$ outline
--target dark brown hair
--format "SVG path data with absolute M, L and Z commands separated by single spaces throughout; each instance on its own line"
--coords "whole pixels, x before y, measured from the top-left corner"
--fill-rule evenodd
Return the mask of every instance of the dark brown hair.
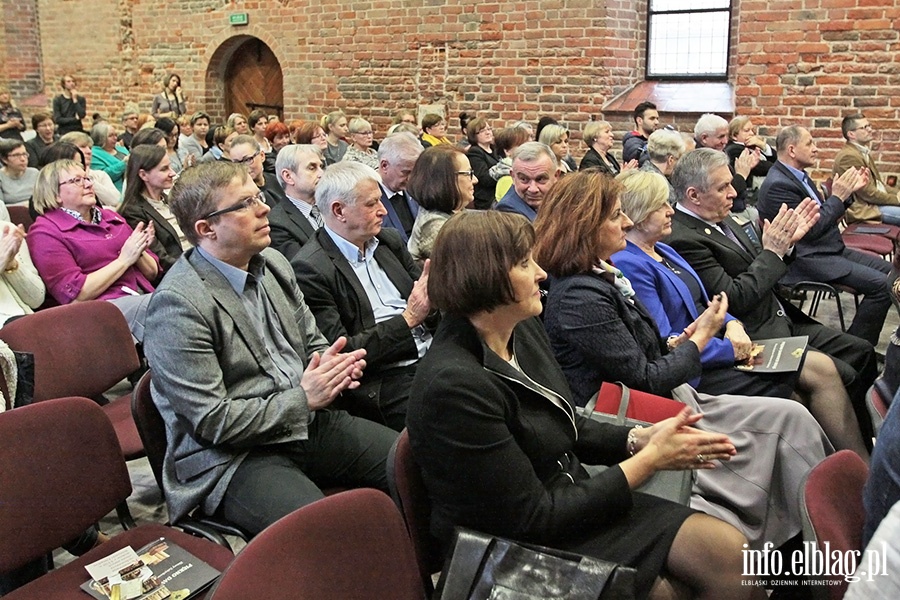
M 478 117 L 467 123 L 465 130 L 467 139 L 471 145 L 478 145 L 477 136 L 480 132 L 489 127 L 489 124 L 486 118 L 482 117 Z
M 464 154 L 459 148 L 450 144 L 441 144 L 426 149 L 422 152 L 416 161 L 408 181 L 407 190 L 420 206 L 428 210 L 450 213 L 459 208 L 462 200 L 459 190 L 457 168 L 455 161 L 455 156 Z
M 521 215 L 496 211 L 463 211 L 453 216 L 443 225 L 432 249 L 428 293 L 432 306 L 451 314 L 469 316 L 514 302 L 516 298 L 509 279 L 509 272 L 515 264 L 527 257 L 534 244 L 534 230 L 528 220 Z
M 595 167 L 564 176 L 553 186 L 543 201 L 534 224 L 536 233 L 534 256 L 537 263 L 550 274 L 559 277 L 588 272 L 597 263 L 600 226 L 610 218 L 615 202 L 622 188 L 620 184 Z
M 495 133 L 494 142 L 495 150 L 500 158 L 508 156 L 511 150 L 529 141 L 530 137 L 528 130 L 521 127 L 506 127 Z

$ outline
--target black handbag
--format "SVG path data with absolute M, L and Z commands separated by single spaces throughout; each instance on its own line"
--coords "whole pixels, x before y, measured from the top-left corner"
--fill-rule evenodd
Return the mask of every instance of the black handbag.
M 457 528 L 433 598 L 439 600 L 632 600 L 635 596 L 636 570 L 608 561 L 536 545 L 512 541 L 461 528 Z

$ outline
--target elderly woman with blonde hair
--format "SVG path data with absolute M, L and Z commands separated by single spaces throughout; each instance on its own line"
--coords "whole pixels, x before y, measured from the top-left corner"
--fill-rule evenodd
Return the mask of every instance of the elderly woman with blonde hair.
M 583 158 L 579 166 L 579 170 L 595 167 L 608 174 L 614 176 L 624 170 L 610 151 L 614 141 L 614 136 L 611 125 L 606 121 L 593 121 L 586 126 L 583 133 L 583 139 L 589 149 Z M 625 164 L 624 169 L 636 168 L 638 164 L 635 159 Z
M 668 202 L 674 205 L 675 201 L 675 195 L 673 186 L 669 181 L 669 177 L 674 170 L 675 165 L 687 149 L 684 138 L 679 132 L 666 129 L 661 129 L 652 133 L 648 139 L 647 148 L 648 160 L 639 168 L 643 171 L 658 174 L 665 177 L 669 189 Z
M 348 161 L 359 162 L 377 170 L 379 166 L 377 152 L 371 147 L 374 140 L 374 133 L 372 125 L 366 120 L 357 116 L 351 120 L 348 127 L 351 144 L 347 149 L 341 161 Z

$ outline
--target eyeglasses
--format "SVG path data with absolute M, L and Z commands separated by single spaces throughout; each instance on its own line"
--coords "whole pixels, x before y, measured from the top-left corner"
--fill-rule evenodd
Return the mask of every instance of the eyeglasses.
M 262 191 L 257 194 L 243 199 L 232 205 L 222 209 L 214 211 L 202 217 L 202 220 L 208 220 L 231 212 L 235 212 L 241 210 L 254 208 L 265 202 L 265 197 Z
M 471 179 L 475 177 L 475 173 L 474 170 L 467 170 L 465 171 L 457 171 L 458 176 L 459 175 L 463 175 L 467 176 Z
M 28 153 L 26 152 L 18 152 L 14 153 L 7 154 L 7 158 L 17 158 L 28 157 Z
M 323 132 L 321 132 L 311 137 L 313 138 L 310 138 L 314 140 L 317 139 L 326 139 L 327 137 L 325 133 Z
M 873 129 L 870 123 L 865 125 L 859 126 L 855 128 L 855 130 L 864 129 L 870 130 Z
M 89 185 L 93 184 L 92 180 L 86 176 L 76 176 L 69 179 L 65 180 L 59 182 L 59 186 L 61 186 L 69 184 L 73 184 L 81 186 Z
M 233 160 L 231 162 L 244 165 L 249 165 L 257 156 L 261 154 L 262 150 L 260 150 L 249 156 L 245 157 L 241 159 Z

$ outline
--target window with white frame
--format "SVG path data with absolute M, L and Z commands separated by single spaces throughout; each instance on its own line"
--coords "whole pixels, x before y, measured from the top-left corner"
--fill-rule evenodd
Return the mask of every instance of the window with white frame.
M 727 74 L 731 20 L 731 0 L 649 0 L 648 11 L 647 60 L 646 70 L 648 79 L 684 78 L 724 78 Z

